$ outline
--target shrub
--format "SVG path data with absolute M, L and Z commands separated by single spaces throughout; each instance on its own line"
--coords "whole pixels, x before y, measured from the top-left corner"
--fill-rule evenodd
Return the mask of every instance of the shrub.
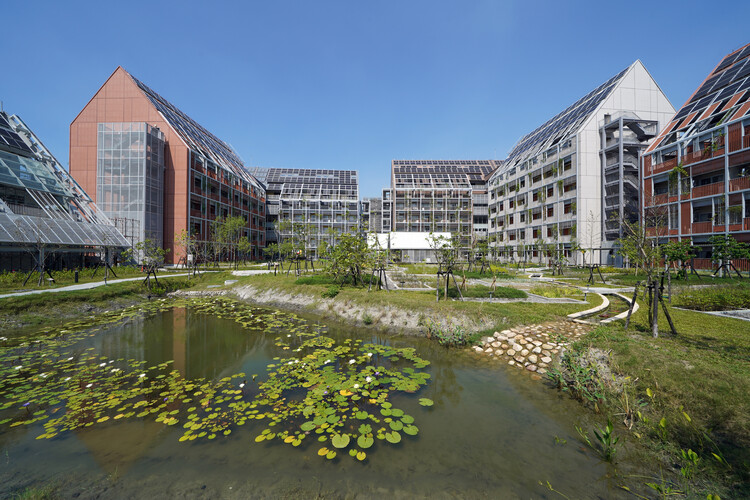
M 366 325 L 370 325 L 374 322 L 373 318 L 370 314 L 366 313 L 365 312 L 362 319 L 364 324 Z
M 525 298 L 528 296 L 526 292 L 512 287 L 505 287 L 497 286 L 492 295 L 493 298 Z M 490 287 L 479 285 L 467 286 L 467 289 L 462 291 L 463 296 L 469 298 L 490 298 Z M 459 296 L 455 286 L 450 286 L 448 292 L 448 296 L 451 298 L 458 298 Z M 440 287 L 439 292 L 440 296 L 444 297 L 444 287 Z
M 579 289 L 572 287 L 549 285 L 535 285 L 530 290 L 531 293 L 545 297 L 550 298 L 573 297 L 578 297 L 583 298 L 583 294 Z
M 750 286 L 737 284 L 739 285 L 717 286 L 688 290 L 675 296 L 672 301 L 673 305 L 689 309 L 704 311 L 715 311 L 750 308 Z
M 327 290 L 322 293 L 322 297 L 325 298 L 332 298 L 336 297 L 339 293 L 340 291 L 340 287 L 336 285 L 332 285 L 327 288 Z
M 346 285 L 353 286 L 353 279 L 351 275 L 344 275 L 337 280 L 333 275 L 327 274 L 319 274 L 317 275 L 303 276 L 298 278 L 294 283 L 298 285 Z M 378 282 L 378 277 L 373 278 L 371 274 L 362 274 L 361 279 L 360 286 L 368 286 L 372 277 L 373 286 L 376 286 Z

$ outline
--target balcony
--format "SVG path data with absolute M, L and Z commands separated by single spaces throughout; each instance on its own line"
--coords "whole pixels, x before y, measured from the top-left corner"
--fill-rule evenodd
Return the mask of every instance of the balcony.
M 730 179 L 729 184 L 730 188 L 730 192 L 734 191 L 738 191 L 748 189 L 750 189 L 750 177 L 742 177 L 734 179 Z
M 647 170 L 646 175 L 651 175 L 669 171 L 673 169 L 677 164 L 677 159 L 676 157 L 654 165 L 649 169 L 645 169 Z
M 709 222 L 693 222 L 692 227 L 692 234 L 707 233 L 712 233 L 712 226 L 713 226 L 712 222 L 708 221 Z
M 723 181 L 700 186 L 693 187 L 692 192 L 692 197 L 695 198 L 714 195 L 724 193 L 724 182 Z

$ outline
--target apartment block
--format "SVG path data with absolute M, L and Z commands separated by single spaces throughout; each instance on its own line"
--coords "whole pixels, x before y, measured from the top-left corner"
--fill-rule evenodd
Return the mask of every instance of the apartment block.
M 391 168 L 391 189 L 383 191 L 382 206 L 382 232 L 443 232 L 460 234 L 463 247 L 468 247 L 473 239 L 487 237 L 488 213 L 487 179 L 503 162 L 495 160 L 393 160 Z
M 642 165 L 643 213 L 656 222 L 649 231 L 662 240 L 687 240 L 700 249 L 698 258 L 694 260 L 697 267 L 711 267 L 709 237 L 715 234 L 731 235 L 740 241 L 750 242 L 750 43 L 723 58 L 663 130 L 644 155 Z
M 185 229 L 203 242 L 210 240 L 216 218 L 239 215 L 245 219 L 244 237 L 251 242 L 250 259 L 262 258 L 262 249 L 265 245 L 265 188 L 246 170 L 242 161 L 232 148 L 149 87 L 119 66 L 81 111 L 70 126 L 70 173 L 86 191 L 92 194 L 105 212 L 122 229 L 133 244 L 146 238 L 155 240 L 171 250 L 167 257 L 167 263 L 177 263 L 182 256 L 176 245 L 176 235 Z
M 84 266 L 86 257 L 103 249 L 125 249 L 129 243 L 99 208 L 19 116 L 0 111 L 0 271 L 35 269 L 37 262 L 45 262 L 47 268 Z
M 638 165 L 637 156 L 674 113 L 674 108 L 640 61 L 637 61 L 519 140 L 501 167 L 489 178 L 489 240 L 496 253 L 509 259 L 543 261 L 540 244 L 558 244 L 573 263 L 616 263 L 614 220 L 620 216 L 632 218 L 633 175 L 639 171 L 632 166 Z
M 316 257 L 321 242 L 334 243 L 337 234 L 359 231 L 360 217 L 358 174 L 356 170 L 340 170 L 255 167 L 249 170 L 265 184 L 268 204 L 267 237 L 269 244 L 294 236 L 294 225 L 303 229 L 307 241 L 306 248 L 309 256 Z M 292 225 L 281 223 L 290 221 Z

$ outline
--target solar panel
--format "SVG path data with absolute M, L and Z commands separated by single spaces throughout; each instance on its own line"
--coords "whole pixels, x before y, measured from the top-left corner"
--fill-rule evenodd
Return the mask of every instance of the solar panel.
M 0 149 L 19 151 L 30 154 L 34 153 L 31 149 L 16 132 L 7 128 L 0 128 Z
M 138 79 L 130 75 L 133 80 L 151 102 L 162 114 L 170 124 L 190 146 L 212 160 L 216 163 L 244 180 L 254 179 L 245 169 L 243 162 L 234 152 L 229 145 L 225 143 L 218 138 Z
M 713 74 L 703 83 L 690 100 L 676 114 L 673 121 L 678 121 L 692 113 L 705 111 L 712 103 L 723 103 L 733 96 L 750 88 L 750 60 L 745 58 L 750 55 L 750 43 L 741 50 L 724 58 Z M 713 111 L 711 115 L 704 118 L 701 123 L 705 126 L 716 122 L 716 115 L 723 112 L 720 104 Z M 659 146 L 664 146 L 676 142 L 678 133 L 671 133 L 665 136 Z M 688 137 L 681 137 L 681 140 L 688 140 Z

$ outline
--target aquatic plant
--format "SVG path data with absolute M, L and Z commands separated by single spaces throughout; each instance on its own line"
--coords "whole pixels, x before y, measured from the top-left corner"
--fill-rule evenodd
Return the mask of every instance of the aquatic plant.
M 591 448 L 597 451 L 603 459 L 609 462 L 613 461 L 617 450 L 617 446 L 619 442 L 619 437 L 614 437 L 614 428 L 611 419 L 608 418 L 606 427 L 596 429 L 593 431 L 598 443 L 597 447 L 593 444 L 588 435 L 588 432 L 578 426 L 574 426 L 576 430 L 584 442 Z
M 396 393 L 414 393 L 427 383 L 431 375 L 421 370 L 430 364 L 418 356 L 413 348 L 398 348 L 348 339 L 340 343 L 323 335 L 324 329 L 292 314 L 251 307 L 229 299 L 188 299 L 154 301 L 148 305 L 70 323 L 60 332 L 47 331 L 33 342 L 4 341 L 0 349 L 0 425 L 16 426 L 42 423 L 45 431 L 36 439 L 51 439 L 63 432 L 128 418 L 150 418 L 167 426 L 181 425 L 184 430 L 179 441 L 209 440 L 228 435 L 251 421 L 266 426 L 254 439 L 258 442 L 278 440 L 296 447 L 315 438 L 322 445 L 317 454 L 333 460 L 339 451 L 349 449 L 349 455 L 361 462 L 366 459 L 376 440 L 396 444 L 402 440 L 402 435 L 415 436 L 418 432 L 414 417 L 393 406 L 390 398 Z M 186 379 L 167 362 L 148 367 L 144 361 L 105 358 L 90 349 L 82 351 L 75 344 L 99 331 L 106 324 L 179 306 L 233 320 L 254 332 L 276 335 L 276 346 L 288 356 L 274 358 L 263 381 L 255 383 L 256 376 L 239 373 L 218 380 Z

